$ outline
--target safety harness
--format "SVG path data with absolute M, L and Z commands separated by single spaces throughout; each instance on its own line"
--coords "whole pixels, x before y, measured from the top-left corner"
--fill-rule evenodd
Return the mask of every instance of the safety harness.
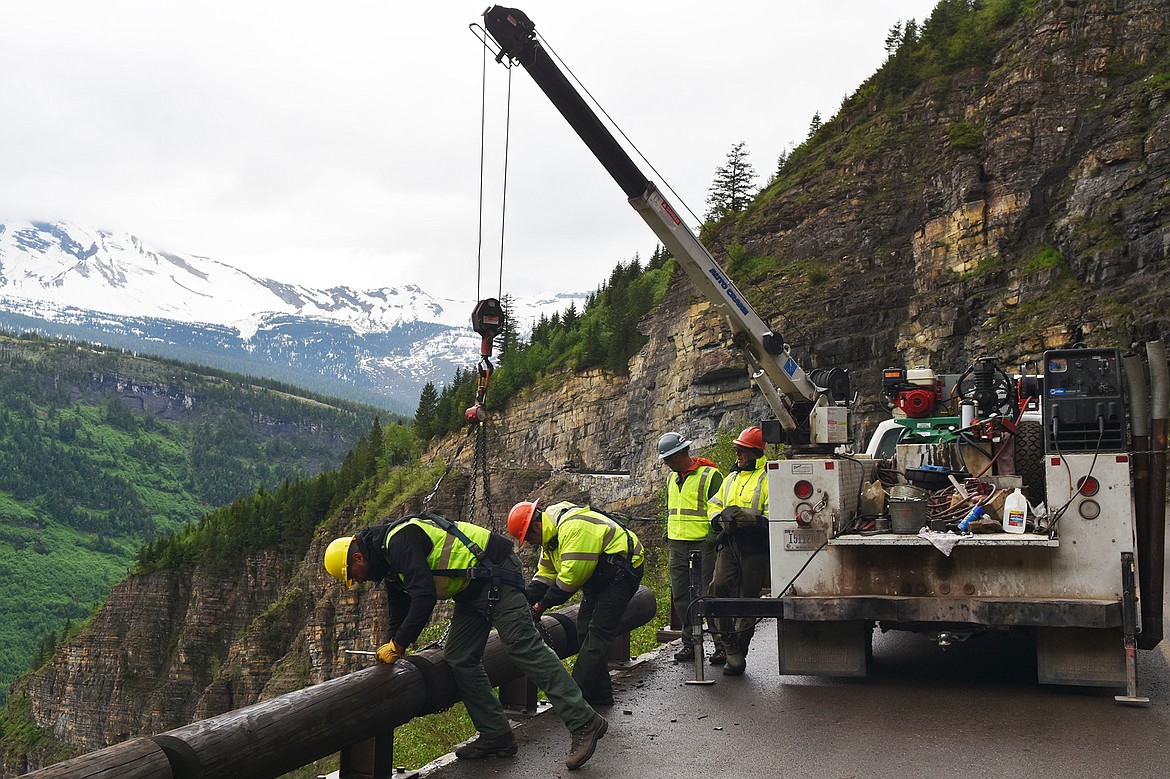
M 490 624 L 494 611 L 495 605 L 500 600 L 500 585 L 509 585 L 523 591 L 526 583 L 519 572 L 504 569 L 497 563 L 489 559 L 485 551 L 462 531 L 454 521 L 440 515 L 428 514 L 414 514 L 403 517 L 391 524 L 391 530 L 414 519 L 428 522 L 456 538 L 471 552 L 476 564 L 465 568 L 432 569 L 432 575 L 450 578 L 464 578 L 469 580 L 489 582 L 488 607 L 485 616 Z

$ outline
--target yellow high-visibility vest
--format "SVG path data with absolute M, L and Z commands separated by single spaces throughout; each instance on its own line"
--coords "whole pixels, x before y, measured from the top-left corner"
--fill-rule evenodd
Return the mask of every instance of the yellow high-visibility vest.
M 707 501 L 711 483 L 718 473 L 717 469 L 711 466 L 702 465 L 693 471 L 687 474 L 680 488 L 678 481 L 678 474 L 672 473 L 668 479 L 667 488 L 667 538 L 673 540 L 696 541 L 705 539 L 710 531 L 710 519 L 712 513 L 717 513 L 719 507 L 712 511 Z
M 767 515 L 768 505 L 768 483 L 764 458 L 758 458 L 758 467 L 750 471 L 735 471 L 724 480 L 721 495 L 721 502 L 724 508 L 735 506 L 758 511 L 763 515 Z
M 542 542 L 540 558 L 534 579 L 567 592 L 576 592 L 592 577 L 603 555 L 626 558 L 635 569 L 644 563 L 644 548 L 634 532 L 623 527 L 612 519 L 587 507 L 561 503 L 542 510 Z
M 405 527 L 412 525 L 424 531 L 432 542 L 432 549 L 426 560 L 432 571 L 453 569 L 463 571 L 476 566 L 478 562 L 473 552 L 457 537 L 425 519 L 412 518 L 391 530 L 386 536 L 385 548 L 389 548 L 391 538 Z M 467 587 L 472 581 L 465 576 L 459 577 L 435 575 L 434 581 L 437 597 L 441 599 L 451 598 Z M 470 523 L 456 522 L 457 528 L 482 550 L 486 550 L 490 535 L 489 530 Z M 398 578 L 405 584 L 405 577 L 399 572 Z

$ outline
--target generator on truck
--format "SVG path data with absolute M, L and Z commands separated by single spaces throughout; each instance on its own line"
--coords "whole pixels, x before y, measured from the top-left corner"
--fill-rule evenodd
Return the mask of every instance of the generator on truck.
M 498 47 L 496 62 L 522 65 L 626 194 L 630 203 L 725 320 L 777 421 L 761 425 L 770 440 L 786 442 L 793 457 L 768 463 L 771 597 L 756 599 L 702 599 L 700 615 L 777 619 L 780 673 L 798 675 L 865 676 L 876 629 L 920 631 L 942 646 L 992 631 L 1027 631 L 1036 637 L 1038 678 L 1044 683 L 1125 687 L 1121 701 L 1138 704 L 1135 652 L 1161 642 L 1167 395 L 1165 351 L 1150 347 L 1155 433 L 1150 441 L 1141 358 L 1122 358 L 1117 350 L 1080 348 L 1045 352 L 1042 372 L 1014 376 L 988 357 L 953 377 L 936 376 L 928 367 L 885 370 L 882 388 L 895 417 L 880 427 L 867 450 L 853 455 L 850 379 L 843 369 L 804 372 L 781 336 L 763 321 L 656 186 L 648 180 L 542 46 L 531 20 L 520 10 L 494 6 L 484 12 L 484 29 Z

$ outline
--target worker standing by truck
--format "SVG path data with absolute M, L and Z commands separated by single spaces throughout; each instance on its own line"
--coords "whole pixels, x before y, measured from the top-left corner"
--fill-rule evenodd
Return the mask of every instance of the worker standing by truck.
M 524 594 L 524 582 L 520 562 L 508 538 L 471 523 L 455 522 L 433 515 L 417 515 L 365 528 L 353 536 L 334 539 L 324 554 L 324 568 L 349 588 L 362 581 L 385 582 L 389 609 L 388 642 L 377 649 L 377 660 L 391 665 L 406 652 L 428 622 L 438 599 L 452 598 L 455 606 L 443 654 L 478 736 L 454 752 L 459 759 L 513 756 L 518 749 L 512 729 L 481 661 L 489 631 L 494 625 L 506 652 L 520 670 L 544 692 L 572 735 L 570 750 L 564 761 L 570 770 L 579 768 L 590 758 L 609 724 L 586 701 L 554 651 L 539 636 Z
M 717 598 L 758 598 L 769 580 L 769 560 L 767 514 L 768 506 L 768 481 L 766 475 L 763 434 L 759 427 L 753 426 L 744 429 L 734 441 L 737 463 L 724 481 L 719 500 L 723 508 L 712 518 L 712 527 L 718 534 L 716 538 L 717 555 L 710 593 Z M 754 618 L 722 618 L 715 621 L 726 652 L 723 675 L 741 676 L 746 670 L 746 656 L 755 626 Z
M 722 507 L 718 498 L 724 476 L 710 459 L 691 457 L 690 448 L 693 442 L 672 431 L 661 436 L 658 442 L 659 459 L 672 471 L 666 482 L 667 502 L 667 534 L 671 595 L 674 612 L 682 621 L 682 648 L 673 656 L 676 662 L 694 661 L 696 639 L 688 612 L 692 599 L 690 577 L 690 557 L 696 552 L 700 555 L 701 575 L 699 597 L 708 596 L 715 563 L 715 537 L 710 520 Z M 722 642 L 716 637 L 715 650 L 708 660 L 716 666 L 727 661 Z
M 518 502 L 508 514 L 508 531 L 522 544 L 529 543 L 539 547 L 540 555 L 537 571 L 527 588 L 527 597 L 538 617 L 546 609 L 565 603 L 580 589 L 583 595 L 578 614 L 577 629 L 582 642 L 572 674 L 586 701 L 595 706 L 611 706 L 614 702 L 607 657 L 626 609 L 643 577 L 644 550 L 637 536 L 617 519 L 590 507 L 561 501 L 541 510 L 539 500 Z

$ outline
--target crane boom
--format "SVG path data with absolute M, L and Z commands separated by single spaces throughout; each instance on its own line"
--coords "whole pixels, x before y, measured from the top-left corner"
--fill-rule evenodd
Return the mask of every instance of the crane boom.
M 626 194 L 629 201 L 665 247 L 671 252 L 693 283 L 726 319 L 732 331 L 733 343 L 743 350 L 753 377 L 791 441 L 793 431 L 808 429 L 809 440 L 792 442 L 822 446 L 848 442 L 848 408 L 831 405 L 824 390 L 818 387 L 790 354 L 788 344 L 766 324 L 654 184 L 649 181 L 537 40 L 533 22 L 521 11 L 494 5 L 484 12 L 485 28 L 500 48 L 497 61 L 505 59 L 521 64 Z

